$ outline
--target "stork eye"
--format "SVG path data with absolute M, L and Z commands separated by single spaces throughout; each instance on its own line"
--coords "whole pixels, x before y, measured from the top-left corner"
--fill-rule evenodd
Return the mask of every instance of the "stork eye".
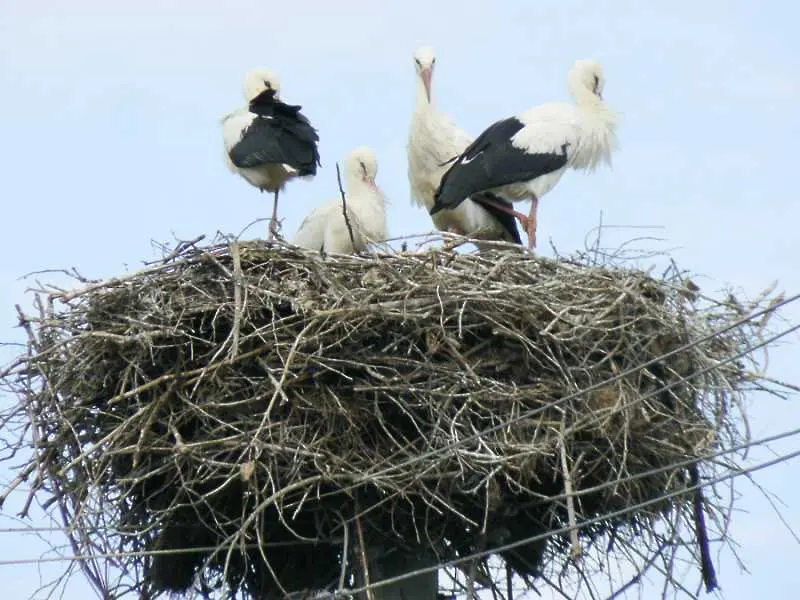
M 431 66 L 433 67 L 434 66 L 436 62 L 436 58 L 433 58 L 431 62 Z
M 272 88 L 271 84 L 268 80 L 264 80 L 264 84 L 266 88 L 266 89 L 271 90 Z
M 421 67 L 421 63 L 419 59 L 415 59 L 415 62 L 417 66 Z
M 364 162 L 362 161 L 360 161 L 360 165 L 364 176 L 367 176 L 367 168 Z
M 594 79 L 594 87 L 593 89 L 594 93 L 598 93 L 600 83 L 599 76 L 595 74 L 593 77 Z

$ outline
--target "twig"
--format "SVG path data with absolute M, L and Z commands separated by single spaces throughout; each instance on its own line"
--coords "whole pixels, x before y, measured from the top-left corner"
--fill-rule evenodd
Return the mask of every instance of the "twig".
M 233 263 L 234 303 L 234 320 L 232 328 L 232 338 L 230 354 L 230 360 L 234 359 L 238 353 L 239 349 L 239 342 L 243 308 L 243 282 L 244 278 L 241 265 L 241 259 L 238 242 L 234 241 L 230 245 L 230 251 Z
M 369 565 L 366 550 L 365 541 L 362 529 L 360 511 L 357 499 L 354 499 L 355 505 L 355 523 L 359 541 L 359 552 L 362 565 L 364 580 L 363 586 L 366 592 L 367 600 L 375 600 L 374 596 L 374 592 L 371 586 L 371 580 L 369 572 Z
M 2 509 L 8 496 L 20 485 L 24 482 L 26 482 L 32 473 L 37 470 L 37 462 L 30 462 L 14 479 L 13 481 L 8 484 L 0 495 L 0 509 Z M 35 490 L 35 485 L 33 485 L 31 491 Z
M 336 164 L 337 180 L 342 202 L 342 211 L 353 249 L 355 250 L 356 246 L 353 230 L 350 221 L 346 204 L 346 197 L 341 178 L 340 168 L 338 162 Z
M 662 557 L 661 553 L 667 546 L 669 542 L 664 540 L 659 546 L 657 552 L 654 552 L 641 568 L 637 569 L 637 572 L 624 584 L 613 591 L 605 600 L 614 600 L 624 595 L 629 588 L 641 582 L 643 576 L 648 570 L 658 559 Z
M 350 550 L 349 545 L 349 533 L 350 527 L 347 521 L 340 512 L 337 512 L 342 524 L 343 534 L 343 540 L 341 556 L 341 566 L 340 575 L 337 587 L 337 592 L 344 592 L 346 581 L 350 557 L 349 554 Z
M 570 528 L 569 533 L 571 541 L 571 558 L 576 561 L 581 557 L 583 552 L 579 540 L 575 509 L 571 472 L 568 463 L 566 449 L 566 433 L 564 420 L 561 420 L 561 434 L 559 441 L 562 472 L 567 505 L 568 516 Z
M 190 248 L 194 247 L 199 242 L 206 238 L 205 233 L 188 240 L 182 240 L 168 253 L 162 258 L 156 261 L 146 262 L 145 265 L 160 264 L 166 264 L 173 260 Z

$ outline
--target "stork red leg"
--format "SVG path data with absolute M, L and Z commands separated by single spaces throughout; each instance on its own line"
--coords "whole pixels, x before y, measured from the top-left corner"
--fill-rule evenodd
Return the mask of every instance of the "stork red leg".
M 277 211 L 279 190 L 276 190 L 274 194 L 274 201 L 272 217 L 270 221 L 269 228 L 269 235 L 268 240 L 270 241 L 277 237 Z
M 538 198 L 534 195 L 532 195 L 531 202 L 531 207 L 528 215 L 522 223 L 522 224 L 526 231 L 529 239 L 528 242 L 528 248 L 530 249 L 536 246 L 537 213 L 538 203 Z

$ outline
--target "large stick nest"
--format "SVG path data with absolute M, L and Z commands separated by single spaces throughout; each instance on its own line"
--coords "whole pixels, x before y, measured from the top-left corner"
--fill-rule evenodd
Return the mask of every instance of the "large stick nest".
M 539 539 L 497 553 L 518 575 L 535 578 L 561 572 L 582 545 L 585 557 L 598 539 L 612 540 L 597 551 L 634 561 L 679 545 L 677 523 L 697 524 L 688 465 L 694 459 L 742 442 L 745 422 L 737 406 L 751 371 L 748 358 L 733 360 L 758 338 L 756 323 L 711 335 L 758 308 L 700 301 L 675 270 L 658 279 L 636 269 L 593 265 L 578 259 L 553 261 L 516 252 L 457 254 L 436 250 L 373 256 L 326 257 L 287 246 L 237 243 L 184 249 L 136 274 L 39 296 L 40 315 L 22 318 L 31 336 L 30 352 L 3 375 L 21 400 L 13 415 L 32 426 L 35 452 L 24 476 L 61 507 L 75 552 L 108 558 L 134 582 L 132 589 L 103 580 L 104 569 L 87 564 L 87 575 L 118 597 L 126 590 L 146 598 L 173 591 L 241 590 L 252 598 L 272 598 L 303 589 L 337 588 L 344 558 L 364 535 L 375 548 L 430 548 L 441 562 L 539 535 Z M 723 534 L 730 507 L 714 495 L 705 505 L 716 530 Z M 706 478 L 724 471 L 730 464 L 720 459 L 700 464 Z M 359 560 L 351 558 L 341 580 L 348 585 Z

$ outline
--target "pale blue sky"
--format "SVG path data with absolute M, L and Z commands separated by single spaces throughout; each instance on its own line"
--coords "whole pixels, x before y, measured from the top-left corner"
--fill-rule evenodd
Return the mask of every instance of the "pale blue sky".
M 246 68 L 265 65 L 280 73 L 285 100 L 301 104 L 320 132 L 323 167 L 314 183 L 293 183 L 281 200 L 285 231 L 292 234 L 307 211 L 336 193 L 334 163 L 359 144 L 375 148 L 381 165 L 377 179 L 391 200 L 389 230 L 395 235 L 431 230 L 427 215 L 409 202 L 404 145 L 414 97 L 413 49 L 431 43 L 439 54 L 433 88 L 440 106 L 474 136 L 493 121 L 548 100 L 566 99 L 565 72 L 576 58 L 598 58 L 607 70 L 606 100 L 624 116 L 614 168 L 586 176 L 570 172 L 540 204 L 539 237 L 542 254 L 550 254 L 548 239 L 566 254 L 580 247 L 602 210 L 606 224 L 656 226 L 681 267 L 698 272 L 705 292 L 715 292 L 731 284 L 753 295 L 775 280 L 790 294 L 800 290 L 796 145 L 800 135 L 800 46 L 797 38 L 800 4 L 727 0 L 652 2 L 619 1 L 408 1 L 389 4 L 362 1 L 278 3 L 240 0 L 224 3 L 193 0 L 135 2 L 0 0 L 0 196 L 4 216 L 0 224 L 0 340 L 20 340 L 12 305 L 23 298 L 23 273 L 43 268 L 75 266 L 89 276 L 111 276 L 154 256 L 149 242 L 241 231 L 253 219 L 269 215 L 270 200 L 229 172 L 223 162 L 219 117 L 242 104 L 241 81 Z M 753 487 L 742 480 L 740 508 L 732 529 L 752 575 L 741 574 L 728 552 L 719 557 L 718 570 L 726 599 L 794 598 L 800 549 Z M 756 480 L 786 501 L 785 516 L 800 529 L 799 464 L 789 463 L 759 474 Z M 762 397 L 753 399 L 751 412 L 755 437 L 800 426 L 798 407 Z M 38 567 L 0 567 L 4 598 L 25 598 L 38 586 Z M 770 354 L 773 376 L 798 382 L 799 339 L 795 336 Z M 34 558 L 46 548 L 34 536 L 1 534 L 0 559 Z M 86 586 L 77 581 L 68 587 L 68 599 L 87 598 Z M 267 226 L 260 222 L 245 237 L 262 236 Z M 0 347 L 0 363 L 14 352 Z M 785 313 L 800 322 L 798 306 Z M 776 449 L 797 448 L 796 439 Z M 40 570 L 54 575 L 60 566 Z

